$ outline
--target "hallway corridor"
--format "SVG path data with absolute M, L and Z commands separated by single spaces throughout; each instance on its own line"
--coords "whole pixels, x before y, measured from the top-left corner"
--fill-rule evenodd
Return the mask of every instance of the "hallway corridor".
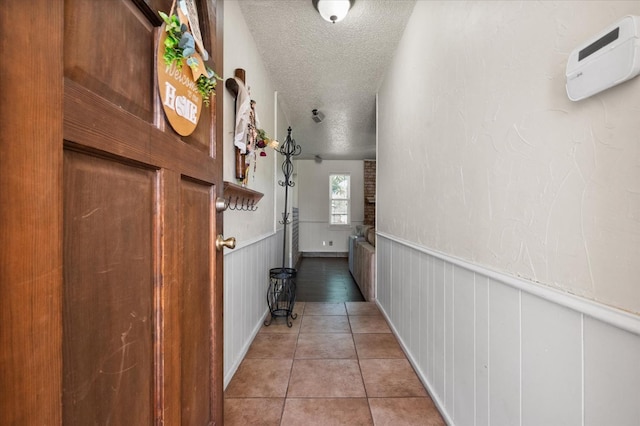
M 225 392 L 225 425 L 232 425 L 414 425 L 442 425 L 444 422 L 411 366 L 375 303 L 361 302 L 329 303 L 315 302 L 298 302 L 294 308 L 298 316 L 290 329 L 279 317 L 268 327 L 263 326 Z
M 365 300 L 360 291 L 349 270 L 349 266 L 347 258 L 341 257 L 302 257 L 297 268 L 296 287 L 296 300 L 303 302 L 353 302 Z

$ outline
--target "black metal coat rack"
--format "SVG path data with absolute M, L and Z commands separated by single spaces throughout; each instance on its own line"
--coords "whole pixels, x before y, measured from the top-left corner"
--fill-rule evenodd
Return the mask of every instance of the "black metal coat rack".
M 295 302 L 296 285 L 295 280 L 297 272 L 295 268 L 285 268 L 286 258 L 287 226 L 291 223 L 288 210 L 288 189 L 296 185 L 291 179 L 293 171 L 292 157 L 300 155 L 301 148 L 291 136 L 292 129 L 289 126 L 287 138 L 277 151 L 285 157 L 282 166 L 284 180 L 279 181 L 279 185 L 285 188 L 284 210 L 282 214 L 282 219 L 280 222 L 283 226 L 283 242 L 282 267 L 270 269 L 270 281 L 267 293 L 267 301 L 271 315 L 269 319 L 263 323 L 267 326 L 270 325 L 274 317 L 285 317 L 289 327 L 292 327 L 292 323 L 289 319 L 297 319 L 297 314 L 293 314 L 293 310 Z

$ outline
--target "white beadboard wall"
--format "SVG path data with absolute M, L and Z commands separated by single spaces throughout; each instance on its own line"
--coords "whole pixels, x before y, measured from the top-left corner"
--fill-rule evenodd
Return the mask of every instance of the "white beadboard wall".
M 503 425 L 564 426 L 640 425 L 640 317 L 543 286 L 494 272 L 473 264 L 446 256 L 386 234 L 377 233 L 378 302 L 421 378 L 449 424 L 459 426 Z
M 261 326 L 268 310 L 266 299 L 266 293 L 269 282 L 269 269 L 281 266 L 282 258 L 282 228 L 279 231 L 238 247 L 234 250 L 226 250 L 224 258 L 224 387 L 226 388 L 245 355 L 250 345 Z

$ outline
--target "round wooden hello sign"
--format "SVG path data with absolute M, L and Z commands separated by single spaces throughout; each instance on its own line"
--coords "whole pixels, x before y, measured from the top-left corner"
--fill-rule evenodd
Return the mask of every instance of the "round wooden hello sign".
M 182 65 L 182 69 L 178 69 L 175 62 L 171 65 L 166 65 L 163 57 L 167 35 L 165 31 L 166 23 L 161 26 L 161 36 L 158 44 L 157 61 L 156 65 L 159 91 L 166 117 L 173 129 L 182 136 L 189 136 L 196 128 L 200 117 L 202 105 L 202 98 L 198 90 L 197 83 L 193 79 L 191 69 L 186 63 Z

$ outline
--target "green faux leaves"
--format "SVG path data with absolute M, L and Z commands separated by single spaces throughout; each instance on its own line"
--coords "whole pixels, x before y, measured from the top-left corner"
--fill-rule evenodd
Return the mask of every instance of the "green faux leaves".
M 175 63 L 177 69 L 181 70 L 183 64 L 186 58 L 187 63 L 193 70 L 199 66 L 197 58 L 192 56 L 195 52 L 195 45 L 193 37 L 188 31 L 187 25 L 181 24 L 178 15 L 173 15 L 169 16 L 160 10 L 159 15 L 165 23 L 166 38 L 164 42 L 165 47 L 163 57 L 166 65 L 170 66 Z M 196 82 L 198 90 L 206 106 L 209 106 L 211 97 L 215 89 L 218 80 L 223 80 L 211 69 L 206 66 L 207 75 L 200 75 Z
M 202 75 L 198 78 L 197 83 L 198 89 L 206 106 L 210 106 L 210 97 L 212 92 L 214 91 L 217 84 L 217 80 L 222 80 L 214 71 L 207 67 L 207 71 L 209 76 Z
M 181 70 L 184 58 L 183 49 L 179 47 L 183 34 L 187 29 L 186 25 L 181 24 L 177 15 L 173 15 L 169 16 L 159 10 L 159 14 L 166 24 L 165 31 L 167 36 L 164 43 L 165 47 L 165 51 L 163 57 L 167 66 L 169 66 L 175 63 L 177 68 Z

